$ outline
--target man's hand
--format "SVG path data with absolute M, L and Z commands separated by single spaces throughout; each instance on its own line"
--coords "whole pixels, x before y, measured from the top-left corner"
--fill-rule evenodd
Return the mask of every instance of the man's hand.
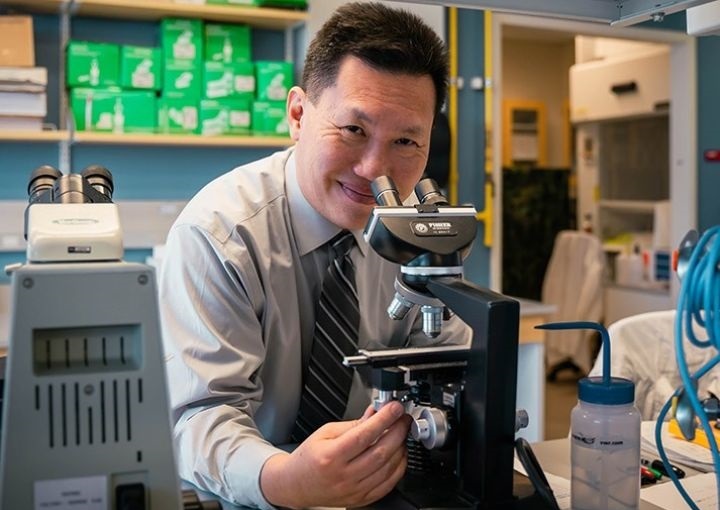
M 352 421 L 329 423 L 320 428 L 303 442 L 292 454 L 279 454 L 267 459 L 261 473 L 261 487 L 266 498 L 272 505 L 295 508 L 315 506 L 353 507 L 366 505 L 379 499 L 390 492 L 403 475 L 407 464 L 405 441 L 411 420 L 400 403 L 391 401 L 375 414 L 370 408 L 361 419 Z

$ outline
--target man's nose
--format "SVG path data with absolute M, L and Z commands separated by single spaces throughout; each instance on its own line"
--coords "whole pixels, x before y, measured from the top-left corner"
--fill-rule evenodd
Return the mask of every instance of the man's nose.
M 390 166 L 390 159 L 388 154 L 383 148 L 376 146 L 368 146 L 363 153 L 360 161 L 356 168 L 355 173 L 369 181 L 373 181 L 377 177 L 388 175 Z

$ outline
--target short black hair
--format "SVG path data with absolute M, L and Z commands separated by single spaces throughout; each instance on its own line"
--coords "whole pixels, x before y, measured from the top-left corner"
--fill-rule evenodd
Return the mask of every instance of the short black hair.
M 308 49 L 303 70 L 302 85 L 311 101 L 315 102 L 325 89 L 334 85 L 343 59 L 348 56 L 354 56 L 376 70 L 421 76 L 430 75 L 435 87 L 435 112 L 439 112 L 445 101 L 448 86 L 449 62 L 447 50 L 443 42 L 433 30 L 416 15 L 405 10 L 391 8 L 376 2 L 353 2 L 339 7 L 317 33 Z

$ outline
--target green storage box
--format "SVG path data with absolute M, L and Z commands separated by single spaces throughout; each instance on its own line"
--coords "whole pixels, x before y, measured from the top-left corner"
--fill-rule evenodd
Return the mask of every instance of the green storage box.
M 143 91 L 124 91 L 118 88 L 99 89 L 87 88 L 76 88 L 71 91 L 71 107 L 75 124 L 75 128 L 79 131 L 89 131 L 123 133 L 151 133 L 155 131 L 156 125 L 156 98 L 153 92 Z
M 159 48 L 125 45 L 120 48 L 120 83 L 121 87 L 129 89 L 143 89 L 160 90 L 162 82 L 162 62 L 161 51 Z
M 307 9 L 307 0 L 205 0 L 205 3 L 209 4 L 224 5 L 238 5 L 249 6 L 270 7 L 294 9 Z
M 256 6 L 256 0 L 206 0 L 206 4 L 219 5 L 229 5 L 250 6 Z
M 228 98 L 220 99 L 202 99 L 200 102 L 200 132 L 204 135 L 245 135 L 250 134 L 251 124 L 251 120 L 250 101 L 242 99 Z
M 256 74 L 257 99 L 263 101 L 284 101 L 290 88 L 293 86 L 293 67 L 292 63 L 280 61 L 259 61 L 255 62 Z
M 289 136 L 289 128 L 286 115 L 286 103 L 279 101 L 254 101 L 252 108 L 252 123 L 253 133 L 259 135 L 282 136 Z
M 67 73 L 66 82 L 69 87 L 106 87 L 119 85 L 120 73 L 120 46 L 113 44 L 76 41 L 69 41 L 67 48 Z
M 162 95 L 165 97 L 191 97 L 199 99 L 202 91 L 202 70 L 200 62 L 181 60 L 174 61 L 165 59 L 163 78 L 163 91 Z
M 197 62 L 203 61 L 203 20 L 171 18 L 164 18 L 161 23 L 161 36 L 163 56 L 166 61 L 170 61 L 187 60 Z
M 304 10 L 307 9 L 308 4 L 306 0 L 254 0 L 256 6 L 262 7 L 283 8 Z
M 204 97 L 209 98 L 235 97 L 250 100 L 254 99 L 255 89 L 254 65 L 250 62 L 243 63 L 227 64 L 219 62 L 205 62 L 204 66 L 203 81 L 203 93 Z
M 238 63 L 243 62 L 249 62 L 251 59 L 251 50 L 250 27 L 243 25 L 211 24 L 205 24 L 205 61 L 210 62 Z
M 199 132 L 199 101 L 194 98 L 169 98 L 163 97 L 158 100 L 158 127 L 157 132 L 162 133 L 183 133 L 190 134 Z

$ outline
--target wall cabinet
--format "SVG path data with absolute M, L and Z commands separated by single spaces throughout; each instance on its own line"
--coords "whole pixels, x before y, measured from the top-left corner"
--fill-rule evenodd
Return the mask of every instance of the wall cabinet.
M 652 52 L 572 65 L 570 72 L 570 84 L 571 120 L 575 123 L 651 115 L 668 112 L 670 95 L 669 84 L 669 49 L 661 48 Z

